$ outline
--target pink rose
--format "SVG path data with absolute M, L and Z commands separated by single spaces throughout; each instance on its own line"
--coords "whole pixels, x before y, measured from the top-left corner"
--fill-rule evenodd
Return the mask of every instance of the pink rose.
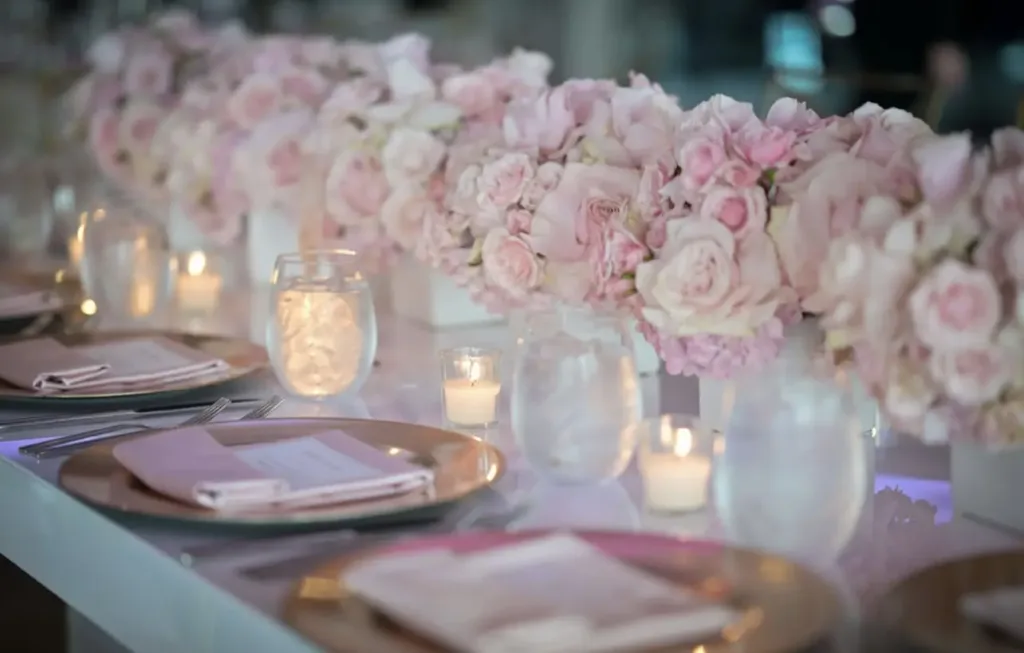
M 1024 226 L 1024 168 L 1008 170 L 994 174 L 989 178 L 982 192 L 981 203 L 981 212 L 987 223 L 998 229 L 1010 229 L 1020 226 Z
M 1004 388 L 1011 380 L 1013 371 L 1012 359 L 999 347 L 990 345 L 983 347 L 935 352 L 929 361 L 932 375 L 944 388 L 948 396 L 955 401 L 965 406 L 979 406 L 998 397 Z
M 500 101 L 497 89 L 491 80 L 486 75 L 474 72 L 454 75 L 444 80 L 441 89 L 443 99 L 456 105 L 468 117 L 480 116 L 493 111 Z
M 737 136 L 737 146 L 744 157 L 750 162 L 764 168 L 780 167 L 790 162 L 794 157 L 794 148 L 796 144 L 796 133 L 779 128 L 751 122 Z
M 513 235 L 518 235 L 531 232 L 533 214 L 528 211 L 520 209 L 511 209 L 506 214 L 506 229 Z
M 953 259 L 946 259 L 941 262 L 919 283 L 910 296 L 911 317 L 917 335 L 926 346 L 941 352 L 947 352 L 970 348 L 987 346 L 1001 317 L 1001 299 L 994 279 L 985 271 L 973 268 Z
M 539 286 L 542 276 L 540 261 L 525 240 L 511 234 L 506 230 L 499 228 L 489 232 L 484 239 L 482 250 L 483 269 L 485 277 L 490 283 L 506 292 L 515 299 L 525 298 L 529 292 Z
M 763 190 L 759 187 L 736 189 L 725 186 L 714 186 L 708 190 L 700 206 L 699 213 L 702 218 L 719 221 L 729 229 L 737 240 L 741 240 L 751 232 L 763 232 L 767 219 L 767 198 Z
M 260 124 L 236 151 L 233 157 L 233 166 L 239 171 L 245 187 L 251 193 L 255 208 L 266 208 L 287 200 L 300 184 L 304 168 L 303 143 L 313 123 L 313 115 L 305 110 L 277 116 Z
M 327 212 L 341 224 L 346 224 L 354 218 L 375 217 L 379 215 L 381 209 L 391 190 L 379 161 L 368 153 L 353 149 L 344 151 L 334 160 L 327 174 L 325 203 Z
M 553 162 L 545 162 L 537 168 L 533 177 L 525 187 L 519 202 L 526 210 L 535 210 L 547 194 L 557 188 L 561 180 L 563 172 L 563 165 Z
M 156 49 L 134 53 L 127 61 L 123 80 L 125 89 L 128 95 L 154 98 L 167 93 L 170 89 L 173 73 L 173 63 L 169 55 L 164 51 Z
M 636 169 L 572 163 L 566 166 L 558 187 L 542 200 L 535 213 L 532 229 L 532 243 L 537 253 L 553 260 L 568 262 L 587 261 L 590 248 L 596 244 L 591 234 L 613 219 L 623 220 L 628 216 L 626 212 L 639 187 L 640 175 Z
M 438 169 L 445 156 L 445 147 L 443 143 L 428 132 L 401 127 L 393 131 L 384 146 L 381 157 L 385 175 L 391 185 L 396 187 L 405 184 L 425 184 Z
M 406 186 L 394 190 L 381 207 L 381 222 L 387 235 L 407 251 L 414 251 L 425 226 L 435 220 L 439 220 L 437 204 L 420 189 Z
M 773 317 L 779 305 L 778 289 L 781 285 L 781 278 L 772 243 L 766 236 L 753 234 L 740 246 L 727 228 L 719 222 L 690 218 L 668 220 L 665 246 L 653 260 L 641 263 L 636 270 L 636 288 L 643 302 L 642 316 L 663 334 L 678 337 L 702 334 L 750 336 L 757 327 Z
M 885 169 L 871 162 L 858 159 L 846 153 L 835 153 L 825 158 L 790 183 L 780 185 L 780 194 L 790 198 L 790 206 L 774 211 L 769 230 L 777 245 L 780 259 L 788 280 L 803 300 L 816 291 L 821 270 L 831 241 L 850 232 L 859 226 L 862 209 L 869 198 L 883 193 L 888 182 Z
M 487 209 L 504 209 L 518 202 L 534 174 L 534 169 L 530 157 L 521 153 L 510 153 L 484 165 L 477 180 L 479 205 Z
M 967 133 L 933 139 L 913 151 L 912 156 L 918 167 L 918 177 L 922 194 L 929 203 L 939 205 L 947 205 L 957 199 L 967 189 L 973 170 L 973 163 L 971 139 Z
M 227 115 L 239 126 L 246 129 L 252 129 L 281 109 L 283 102 L 283 91 L 276 78 L 263 74 L 256 74 L 246 78 L 232 94 L 228 100 L 227 107 Z
M 1008 239 L 1003 236 L 997 234 L 993 234 L 994 240 L 999 242 L 1000 244 L 1005 243 L 1005 248 L 1003 251 L 1003 259 L 1005 262 L 1006 270 L 1018 285 L 1024 286 L 1024 227 L 1014 231 Z
M 687 139 L 681 144 L 677 153 L 678 162 L 681 170 L 680 174 L 684 185 L 688 190 L 695 191 L 704 187 L 727 160 L 724 144 L 720 133 L 709 137 L 704 136 Z

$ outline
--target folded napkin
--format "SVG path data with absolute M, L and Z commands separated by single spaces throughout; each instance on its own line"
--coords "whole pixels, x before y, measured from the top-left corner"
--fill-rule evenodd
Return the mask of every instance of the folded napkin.
M 960 602 L 960 608 L 963 614 L 973 621 L 983 625 L 993 627 L 1024 643 L 1024 586 L 1002 588 L 988 592 L 970 594 L 962 598 Z
M 696 643 L 714 636 L 741 616 L 733 608 L 713 603 L 630 566 L 571 535 L 556 534 L 476 553 L 459 555 L 443 549 L 379 556 L 354 566 L 342 578 L 343 583 L 383 613 L 447 647 L 470 653 L 589 653 Z
M 58 294 L 52 291 L 35 289 L 6 282 L 0 282 L 0 318 L 10 318 L 30 315 L 60 308 L 62 304 L 62 300 Z
M 221 446 L 202 426 L 160 433 L 118 444 L 113 451 L 114 458 L 150 489 L 186 503 L 216 510 L 245 510 L 261 508 L 301 508 L 386 497 L 425 488 L 433 483 L 433 472 L 387 454 L 338 430 L 265 444 L 230 447 Z
M 19 387 L 34 389 L 45 393 L 95 391 L 99 389 L 121 387 L 134 388 L 167 384 L 221 372 L 229 367 L 226 362 L 163 337 L 140 338 L 74 347 L 68 347 L 50 338 L 27 340 L 0 346 L 0 379 Z

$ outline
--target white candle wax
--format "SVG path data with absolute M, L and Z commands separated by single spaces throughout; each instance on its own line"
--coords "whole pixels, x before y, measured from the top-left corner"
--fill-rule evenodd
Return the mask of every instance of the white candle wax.
M 180 274 L 177 281 L 177 301 L 179 308 L 186 311 L 209 312 L 215 309 L 219 300 L 222 284 L 220 276 L 212 273 L 207 270 L 205 255 L 201 252 L 195 252 L 189 255 L 185 271 Z
M 454 424 L 464 426 L 476 426 L 490 424 L 495 422 L 497 398 L 500 391 L 500 383 L 484 380 L 475 381 L 468 379 L 452 379 L 444 382 L 443 390 L 444 396 L 444 409 L 448 421 Z
M 641 470 L 647 506 L 653 511 L 682 512 L 700 509 L 707 504 L 707 488 L 711 471 L 711 460 L 701 457 L 681 456 L 669 453 L 646 455 L 641 462 Z

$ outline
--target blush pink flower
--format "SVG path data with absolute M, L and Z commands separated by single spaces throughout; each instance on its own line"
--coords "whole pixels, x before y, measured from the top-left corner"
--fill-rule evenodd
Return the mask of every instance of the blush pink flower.
M 954 259 L 946 259 L 940 263 L 919 283 L 910 296 L 909 302 L 914 329 L 923 344 L 941 352 L 949 352 L 975 347 L 985 347 L 990 342 L 1002 313 L 1001 299 L 995 282 L 988 272 L 970 267 Z
M 523 298 L 539 286 L 542 276 L 542 268 L 536 255 L 524 239 L 513 235 L 503 228 L 492 229 L 485 237 L 482 246 L 482 263 L 485 277 L 488 282 L 504 291 L 514 298 Z
M 727 228 L 718 221 L 685 218 L 668 221 L 666 241 L 657 258 L 640 264 L 636 271 L 636 287 L 644 302 L 642 316 L 665 335 L 678 337 L 705 334 L 747 336 L 775 314 L 780 302 L 776 292 L 781 284 L 781 276 L 771 241 L 763 233 L 759 238 L 752 235 L 740 246 Z
M 125 90 L 129 95 L 150 98 L 155 98 L 169 92 L 173 73 L 173 63 L 170 57 L 164 50 L 153 49 L 134 53 L 126 62 L 123 80 Z
M 279 111 L 283 104 L 283 90 L 275 77 L 263 74 L 256 74 L 246 78 L 231 95 L 227 103 L 227 116 L 240 127 L 247 129 L 252 129 Z
M 441 94 L 443 99 L 458 106 L 464 115 L 471 118 L 488 114 L 494 111 L 501 101 L 497 87 L 489 76 L 480 72 L 474 72 L 454 75 L 444 80 L 441 87 Z
M 393 187 L 405 184 L 425 184 L 438 169 L 445 156 L 445 145 L 428 131 L 399 127 L 392 132 L 382 150 L 381 157 L 385 175 Z
M 503 210 L 519 201 L 534 175 L 534 169 L 530 157 L 521 153 L 509 153 L 484 165 L 477 180 L 478 195 L 477 199 L 480 206 L 486 210 Z
M 441 219 L 437 214 L 439 210 L 435 201 L 426 194 L 422 189 L 411 186 L 406 186 L 394 190 L 382 206 L 380 217 L 385 233 L 401 247 L 408 251 L 414 251 L 426 225 L 435 220 Z
M 354 219 L 378 216 L 391 190 L 383 171 L 380 161 L 368 153 L 357 150 L 345 150 L 333 161 L 327 173 L 325 195 L 325 209 L 340 225 L 349 223 Z
M 562 262 L 578 262 L 588 260 L 591 246 L 599 245 L 591 236 L 611 219 L 626 219 L 623 209 L 627 210 L 639 187 L 640 175 L 636 169 L 572 163 L 566 166 L 556 189 L 544 197 L 536 211 L 532 227 L 532 243 L 536 251 L 549 259 Z
M 738 241 L 750 234 L 763 232 L 767 221 L 768 202 L 764 190 L 758 187 L 736 189 L 728 186 L 715 186 L 708 189 L 700 205 L 699 213 L 702 218 L 718 221 L 729 229 Z
M 979 406 L 998 397 L 1001 392 L 1010 381 L 1014 371 L 1013 360 L 1001 347 L 990 345 L 985 347 L 967 348 L 951 351 L 941 351 L 934 353 L 930 361 L 931 374 L 944 388 L 949 398 L 965 406 Z

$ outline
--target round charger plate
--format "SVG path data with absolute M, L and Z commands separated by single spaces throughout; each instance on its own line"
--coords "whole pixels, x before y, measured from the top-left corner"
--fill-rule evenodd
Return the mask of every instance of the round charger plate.
M 574 534 L 607 554 L 713 601 L 728 603 L 742 612 L 742 618 L 724 633 L 705 642 L 690 642 L 685 645 L 650 650 L 660 651 L 718 653 L 741 651 L 748 653 L 794 653 L 821 642 L 840 624 L 842 609 L 837 595 L 827 582 L 798 565 L 778 557 L 704 541 L 686 541 L 662 535 L 620 532 L 582 531 Z M 458 553 L 480 551 L 546 535 L 552 531 L 537 531 L 528 533 L 477 532 L 431 537 L 343 556 L 302 578 L 294 587 L 285 605 L 285 621 L 295 630 L 327 651 L 372 651 L 376 653 L 434 653 L 446 650 L 389 621 L 347 590 L 340 579 L 351 566 L 367 557 L 443 547 Z
M 166 497 L 147 488 L 118 463 L 111 453 L 116 443 L 102 443 L 77 453 L 66 460 L 59 470 L 59 485 L 70 493 L 98 507 L 139 516 L 192 524 L 232 527 L 294 527 L 326 525 L 353 526 L 436 516 L 452 504 L 489 485 L 501 476 L 505 468 L 504 459 L 495 448 L 481 441 L 457 433 L 415 424 L 347 418 L 303 418 L 213 423 L 203 427 L 219 442 L 228 447 L 268 443 L 335 430 L 340 430 L 379 449 L 433 469 L 435 478 L 432 492 L 414 492 L 380 499 L 285 511 L 268 509 L 226 513 L 191 506 Z
M 0 382 L 0 406 L 8 407 L 21 406 L 52 409 L 71 408 L 91 408 L 100 409 L 110 405 L 119 408 L 132 408 L 149 404 L 162 403 L 181 395 L 201 390 L 206 391 L 242 378 L 268 366 L 268 357 L 264 348 L 244 339 L 220 336 L 157 331 L 130 331 L 63 334 L 46 335 L 70 347 L 150 337 L 162 337 L 209 354 L 227 362 L 229 367 L 221 372 L 153 387 L 97 392 L 69 392 L 44 394 Z
M 1024 550 L 979 556 L 951 561 L 924 569 L 903 580 L 883 597 L 877 607 L 877 615 L 881 624 L 894 635 L 906 640 L 927 652 L 944 653 L 1008 653 L 1022 650 L 1002 643 L 961 613 L 959 603 L 966 595 L 1009 587 L 1024 587 Z

